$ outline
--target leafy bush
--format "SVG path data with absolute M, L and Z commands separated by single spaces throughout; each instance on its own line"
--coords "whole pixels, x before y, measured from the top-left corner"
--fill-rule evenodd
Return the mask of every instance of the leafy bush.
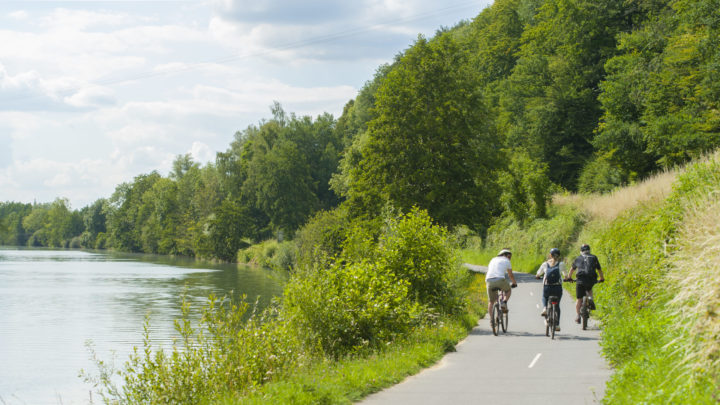
M 367 348 L 376 348 L 402 334 L 418 323 L 421 307 L 408 297 L 409 287 L 408 283 L 396 277 L 385 269 L 369 261 L 345 265 L 337 260 L 327 269 L 317 269 L 311 272 L 307 272 L 301 277 L 296 276 L 289 284 L 285 292 L 284 308 L 287 312 L 286 316 L 294 322 L 296 330 L 302 333 L 308 347 L 319 346 L 323 353 L 335 357 L 339 357 Z
M 295 264 L 297 252 L 297 247 L 295 243 L 290 241 L 285 241 L 277 245 L 275 252 L 271 260 L 271 267 L 274 269 L 287 271 L 293 268 Z
M 145 324 L 143 350 L 136 348 L 122 370 L 114 370 L 106 363 L 96 362 L 100 369 L 100 377 L 83 374 L 87 382 L 101 386 L 100 394 L 105 403 L 130 404 L 196 404 L 204 401 L 214 402 L 228 391 L 248 394 L 262 384 L 276 379 L 302 363 L 303 356 L 294 334 L 287 328 L 287 324 L 277 320 L 272 308 L 247 320 L 248 303 L 229 305 L 211 296 L 203 310 L 200 325 L 194 327 L 190 321 L 190 305 L 183 299 L 182 318 L 174 324 L 180 337 L 180 342 L 174 342 L 171 350 L 157 349 L 151 345 L 148 319 Z M 111 376 L 118 373 L 123 379 L 124 385 L 119 389 Z
M 400 279 L 409 282 L 409 293 L 418 302 L 445 313 L 455 312 L 459 307 L 461 298 L 457 295 L 459 278 L 465 273 L 460 268 L 459 259 L 451 245 L 447 229 L 434 225 L 426 211 L 415 208 L 409 213 L 399 217 L 390 219 L 384 232 L 380 237 L 377 254 L 379 265 Z
M 578 185 L 579 191 L 583 193 L 606 193 L 611 191 L 625 182 L 624 177 L 619 169 L 615 167 L 604 157 L 600 156 L 588 162 L 583 168 L 580 174 Z
M 427 212 L 415 208 L 407 215 L 389 216 L 376 244 L 374 234 L 360 221 L 348 230 L 342 253 L 330 262 L 327 269 L 319 261 L 313 268 L 301 268 L 287 287 L 284 304 L 290 318 L 298 325 L 296 329 L 303 332 L 308 345 L 318 345 L 324 352 L 336 357 L 355 352 L 365 347 L 377 347 L 403 334 L 419 322 L 421 313 L 432 311 L 437 314 L 458 312 L 463 306 L 464 295 L 458 292 L 467 272 L 461 269 L 454 251 L 451 247 L 447 230 L 433 224 Z
M 312 265 L 319 257 L 330 258 L 340 254 L 346 237 L 345 230 L 349 221 L 347 214 L 347 209 L 343 206 L 330 211 L 322 211 L 318 213 L 304 226 L 295 234 L 295 241 L 298 247 L 297 260 L 298 265 L 307 267 Z

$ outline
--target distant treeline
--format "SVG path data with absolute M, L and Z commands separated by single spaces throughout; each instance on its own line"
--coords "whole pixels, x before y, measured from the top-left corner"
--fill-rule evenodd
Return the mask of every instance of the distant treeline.
M 122 250 L 197 256 L 234 260 L 237 250 L 248 243 L 281 235 L 289 239 L 316 213 L 341 207 L 344 219 L 373 218 L 387 205 L 407 213 L 414 205 L 426 210 L 438 223 L 451 227 L 464 225 L 482 234 L 495 219 L 508 214 L 521 221 L 544 216 L 548 199 L 556 191 L 604 192 L 689 160 L 716 148 L 720 143 L 720 10 L 717 0 L 497 0 L 472 20 L 418 40 L 377 72 L 337 119 L 327 114 L 315 118 L 287 115 L 277 103 L 272 108 L 272 118 L 237 133 L 228 150 L 217 154 L 216 162 L 201 167 L 187 155 L 178 157 L 168 177 L 155 172 L 137 176 L 133 182 L 119 185 L 111 197 L 74 212 L 63 198 L 49 204 L 0 203 L 0 243 L 18 245 L 108 247 Z

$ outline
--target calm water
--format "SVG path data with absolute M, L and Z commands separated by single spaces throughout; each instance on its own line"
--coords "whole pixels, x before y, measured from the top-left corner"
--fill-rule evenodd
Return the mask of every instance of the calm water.
M 221 296 L 228 294 L 245 294 L 253 300 L 259 296 L 261 305 L 266 305 L 272 297 L 280 294 L 285 280 L 277 274 L 266 270 L 230 265 L 214 265 L 147 255 L 129 255 L 75 251 L 23 250 L 0 248 L 0 404 L 85 404 L 89 402 L 91 388 L 77 376 L 82 368 L 95 374 L 96 369 L 91 360 L 85 341 L 91 340 L 101 359 L 110 360 L 115 350 L 117 366 L 124 363 L 133 347 L 142 345 L 142 327 L 146 314 L 151 313 L 151 337 L 155 343 L 162 345 L 172 341 L 174 335 L 173 322 L 180 315 L 180 304 L 183 291 L 199 307 L 211 293 Z

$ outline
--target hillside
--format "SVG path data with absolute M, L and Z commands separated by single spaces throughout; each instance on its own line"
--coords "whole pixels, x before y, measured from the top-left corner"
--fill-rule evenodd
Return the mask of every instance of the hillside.
M 603 195 L 560 195 L 555 197 L 551 217 L 522 225 L 502 220 L 490 231 L 484 255 L 490 255 L 500 246 L 510 246 L 524 258 L 519 264 L 524 271 L 532 271 L 550 247 L 559 247 L 568 258 L 576 256 L 580 244 L 588 243 L 601 260 L 607 282 L 597 286 L 598 314 L 602 322 L 602 352 L 615 370 L 606 390 L 605 403 L 717 403 L 720 383 L 720 283 L 717 277 L 720 265 L 720 152 L 686 166 L 660 174 L 640 183 Z

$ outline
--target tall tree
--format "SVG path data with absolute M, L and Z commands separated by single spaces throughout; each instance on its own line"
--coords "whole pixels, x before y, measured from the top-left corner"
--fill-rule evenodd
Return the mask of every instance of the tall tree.
M 467 224 L 478 227 L 485 226 L 498 206 L 498 191 L 494 174 L 499 156 L 497 138 L 492 132 L 492 122 L 477 87 L 476 78 L 468 68 L 468 54 L 448 32 L 430 41 L 420 37 L 394 65 L 380 85 L 375 97 L 375 118 L 369 122 L 367 136 L 361 140 L 361 160 L 347 173 L 350 179 L 348 194 L 353 204 L 366 205 L 373 195 L 375 202 L 364 209 L 377 210 L 380 204 L 388 202 L 408 212 L 414 204 L 427 210 L 433 218 L 447 225 Z

